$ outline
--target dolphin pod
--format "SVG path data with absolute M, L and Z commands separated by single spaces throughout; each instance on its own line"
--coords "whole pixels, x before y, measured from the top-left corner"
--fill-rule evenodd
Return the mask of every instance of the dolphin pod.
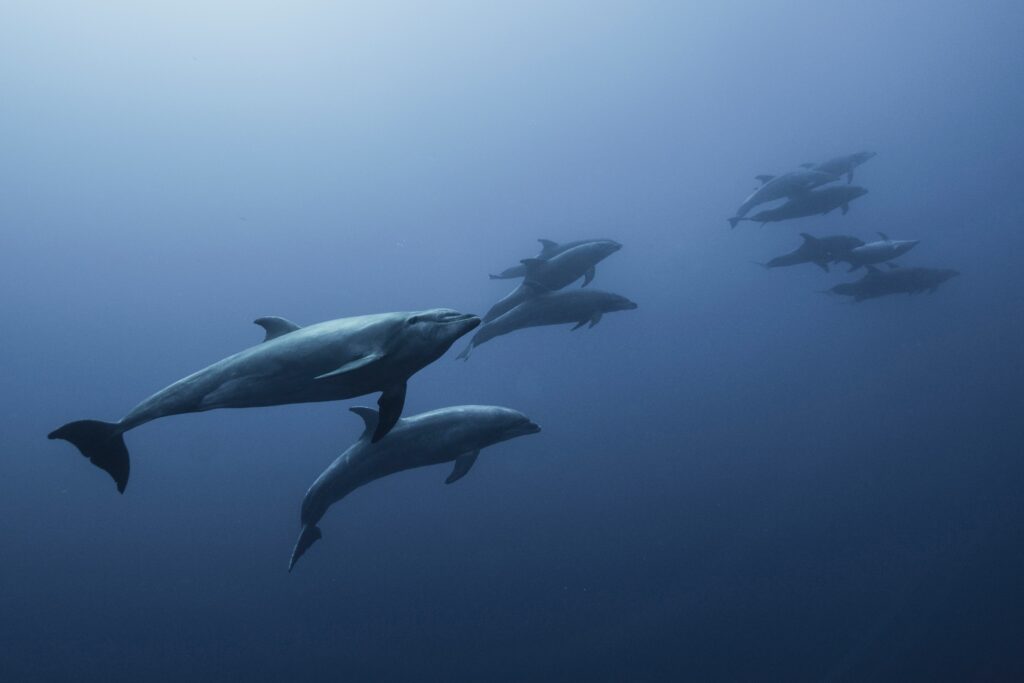
M 466 405 L 445 408 L 401 419 L 385 437 L 376 442 L 371 436 L 376 431 L 379 420 L 378 412 L 369 408 L 357 407 L 349 409 L 364 420 L 364 431 L 355 444 L 342 453 L 314 482 L 303 499 L 300 516 L 302 527 L 289 562 L 289 571 L 314 542 L 322 537 L 318 523 L 330 507 L 358 488 L 372 481 L 405 470 L 454 461 L 454 468 L 444 483 L 451 484 L 465 476 L 476 461 L 481 449 L 517 437 L 540 432 L 540 427 L 523 414 L 511 409 L 494 406 Z
M 408 313 L 390 313 L 338 319 L 303 327 L 282 318 L 270 317 L 254 321 L 266 331 L 264 342 L 228 357 L 175 382 L 138 404 L 117 423 L 89 420 L 73 421 L 48 434 L 50 439 L 65 439 L 114 479 L 118 491 L 123 493 L 129 477 L 130 459 L 122 434 L 160 417 L 225 408 L 244 408 L 339 400 L 381 391 L 378 403 L 382 414 L 372 438 L 379 441 L 400 418 L 405 399 L 407 379 L 445 353 L 456 340 L 479 325 L 480 318 L 444 308 Z
M 764 262 L 753 262 L 767 269 L 813 263 L 828 273 L 830 264 L 848 263 L 850 273 L 864 267 L 870 272 L 857 282 L 838 284 L 825 292 L 853 297 L 855 302 L 901 292 L 914 293 L 922 291 L 935 292 L 937 287 L 960 273 L 950 269 L 900 267 L 894 260 L 915 249 L 921 240 L 893 240 L 884 232 L 877 232 L 881 239 L 869 243 L 848 234 L 817 237 L 802 231 L 802 242 L 796 249 Z M 764 184 L 747 199 L 729 222 L 733 228 L 741 221 L 768 223 L 826 214 L 838 208 L 846 215 L 850 202 L 868 193 L 865 188 L 852 185 L 854 170 L 874 157 L 875 153 L 866 151 L 832 158 L 820 163 L 801 163 L 801 170 L 784 173 L 778 176 L 757 176 Z M 752 216 L 745 216 L 751 207 L 771 199 L 785 199 L 784 203 L 761 211 Z M 828 184 L 842 177 L 846 178 L 846 186 Z M 881 271 L 875 266 L 888 265 L 889 271 Z M 476 333 L 475 340 L 485 330 L 486 325 Z M 815 179 L 805 174 L 818 174 L 822 178 Z M 779 184 L 779 189 L 769 190 L 773 184 Z

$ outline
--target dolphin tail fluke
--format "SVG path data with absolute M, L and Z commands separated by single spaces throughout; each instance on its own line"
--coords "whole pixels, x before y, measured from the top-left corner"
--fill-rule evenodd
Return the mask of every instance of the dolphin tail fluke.
M 728 219 L 731 228 L 735 228 L 740 221 L 744 220 L 742 217 L 736 216 Z
M 71 443 L 96 466 L 105 471 L 113 478 L 120 493 L 124 492 L 129 477 L 130 465 L 129 454 L 123 439 L 123 432 L 118 424 L 92 420 L 81 420 L 66 424 L 48 435 L 48 439 L 62 439 Z
M 315 525 L 304 525 L 297 541 L 294 547 L 289 563 L 288 571 L 291 572 L 298 559 L 318 540 L 322 537 L 321 529 Z

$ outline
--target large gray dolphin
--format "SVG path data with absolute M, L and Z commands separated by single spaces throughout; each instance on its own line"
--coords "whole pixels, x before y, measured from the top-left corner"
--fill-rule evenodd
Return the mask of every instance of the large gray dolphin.
M 848 183 L 852 183 L 854 175 L 854 169 L 876 156 L 876 152 L 869 152 L 865 151 L 852 154 L 835 157 L 824 162 L 816 164 L 812 163 L 807 163 L 800 165 L 808 169 L 828 173 L 837 176 L 846 175 Z
M 404 404 L 407 378 L 441 356 L 459 338 L 480 324 L 479 318 L 444 308 L 410 313 L 390 313 L 338 319 L 304 327 L 275 316 L 254 321 L 266 330 L 265 342 L 228 357 L 173 383 L 140 403 L 117 423 L 88 420 L 70 422 L 49 434 L 50 439 L 65 439 L 77 447 L 91 462 L 110 474 L 122 494 L 129 479 L 130 459 L 122 435 L 129 430 L 161 417 L 224 408 L 244 408 L 346 399 L 378 391 L 382 392 L 378 403 L 383 414 L 374 434 L 375 441 L 383 437 L 399 418 Z
M 403 470 L 454 461 L 455 465 L 445 482 L 450 484 L 464 476 L 474 464 L 481 449 L 516 437 L 539 432 L 541 428 L 520 412 L 503 407 L 469 405 L 444 408 L 399 420 L 386 437 L 375 443 L 370 437 L 377 430 L 378 414 L 374 409 L 358 407 L 350 409 L 364 420 L 365 428 L 359 440 L 334 461 L 315 481 L 306 494 L 301 507 L 302 530 L 293 550 L 289 565 L 289 572 L 309 547 L 322 536 L 317 525 L 329 507 L 363 485 L 380 478 Z
M 525 301 L 496 319 L 483 325 L 464 350 L 458 355 L 459 359 L 467 360 L 472 349 L 496 337 L 529 327 L 576 323 L 574 330 L 588 323 L 591 328 L 600 321 L 604 313 L 637 309 L 637 304 L 622 296 L 604 291 L 579 289 L 575 290 L 546 293 Z
M 873 266 L 867 266 L 869 272 L 856 282 L 839 284 L 826 291 L 829 293 L 853 297 L 856 302 L 888 295 L 901 293 L 912 294 L 924 292 L 934 293 L 939 286 L 948 280 L 960 274 L 958 270 L 915 267 L 901 268 L 885 271 L 879 270 Z
M 586 287 L 596 275 L 596 264 L 621 249 L 622 245 L 612 240 L 596 240 L 584 243 L 564 251 L 548 259 L 524 259 L 522 263 L 526 270 L 525 280 L 510 293 L 496 303 L 482 318 L 485 323 L 498 317 L 528 298 L 547 291 L 557 291 L 569 285 L 582 277 L 584 281 L 582 286 Z
M 733 218 L 728 219 L 731 227 L 735 227 L 738 221 L 745 216 L 754 207 L 760 204 L 785 198 L 789 198 L 838 179 L 837 175 L 815 170 L 802 169 L 785 173 L 778 176 L 766 175 L 756 176 L 763 184 L 744 200 Z
M 848 186 L 832 186 L 810 191 L 794 196 L 780 207 L 762 211 L 749 218 L 737 218 L 735 222 L 748 221 L 761 223 L 776 222 L 785 220 L 826 214 L 840 207 L 844 215 L 848 212 L 850 202 L 868 192 L 864 187 L 846 185 Z M 736 224 L 730 219 L 731 224 Z
M 800 233 L 803 240 L 802 244 L 792 252 L 776 257 L 767 262 L 757 264 L 769 269 L 778 267 L 791 266 L 806 263 L 813 263 L 828 272 L 830 263 L 845 255 L 854 248 L 864 244 L 862 240 L 852 236 L 840 235 L 822 237 L 818 238 L 806 233 Z
M 542 260 L 548 260 L 572 248 L 585 244 L 593 242 L 603 242 L 611 240 L 597 239 L 592 239 L 572 241 L 563 243 L 558 243 L 551 240 L 541 238 L 537 240 L 541 245 L 541 250 L 535 258 Z M 512 279 L 526 276 L 526 267 L 521 262 L 519 265 L 508 268 L 497 274 L 490 274 L 489 279 Z
M 838 260 L 847 262 L 851 265 L 849 272 L 855 271 L 860 267 L 888 262 L 906 253 L 918 244 L 920 240 L 891 240 L 885 233 L 879 232 L 881 240 L 861 245 L 849 251 Z

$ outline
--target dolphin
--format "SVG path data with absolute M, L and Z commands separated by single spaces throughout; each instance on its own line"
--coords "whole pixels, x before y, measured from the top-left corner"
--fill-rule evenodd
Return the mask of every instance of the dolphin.
M 767 262 L 757 264 L 769 269 L 773 268 L 796 265 L 806 263 L 813 263 L 828 272 L 830 262 L 834 261 L 838 255 L 843 255 L 853 248 L 865 244 L 862 240 L 855 237 L 840 235 L 817 238 L 807 233 L 799 233 L 803 239 L 802 244 L 792 252 L 776 257 Z
M 622 244 L 611 240 L 596 240 L 581 244 L 564 251 L 549 259 L 525 259 L 521 262 L 526 270 L 525 281 L 493 306 L 482 318 L 485 323 L 496 318 L 532 296 L 547 291 L 555 291 L 563 288 L 583 277 L 584 281 L 582 286 L 586 287 L 596 275 L 596 264 L 622 248 Z
M 580 290 L 545 293 L 525 301 L 509 311 L 481 327 L 457 358 L 467 361 L 472 349 L 496 337 L 529 327 L 576 323 L 574 330 L 588 323 L 591 328 L 599 323 L 604 313 L 636 309 L 639 305 L 622 296 L 598 290 Z
M 839 179 L 837 175 L 815 170 L 802 169 L 788 172 L 778 176 L 768 175 L 760 175 L 755 178 L 764 183 L 750 195 L 745 200 L 737 210 L 736 215 L 728 220 L 732 227 L 754 207 L 760 204 L 780 199 L 793 197 L 809 190 Z
M 331 506 L 358 488 L 374 480 L 408 469 L 454 461 L 454 468 L 445 483 L 450 484 L 465 476 L 475 462 L 481 449 L 520 436 L 539 433 L 540 427 L 518 411 L 496 406 L 465 405 L 445 408 L 401 419 L 385 438 L 376 443 L 370 436 L 376 432 L 379 419 L 377 410 L 358 406 L 350 409 L 364 420 L 365 428 L 358 441 L 337 458 L 315 481 L 305 495 L 301 509 L 301 532 L 293 550 L 289 564 L 289 573 L 297 561 L 322 534 L 317 524 Z
M 779 207 L 762 211 L 749 218 L 743 217 L 738 217 L 734 220 L 730 219 L 732 226 L 741 221 L 765 223 L 826 214 L 839 207 L 844 215 L 848 212 L 850 202 L 868 192 L 864 187 L 846 185 L 848 186 L 832 186 L 806 192 L 795 196 Z
M 590 239 L 573 241 L 562 243 L 558 243 L 548 239 L 541 238 L 537 240 L 541 245 L 541 251 L 535 258 L 542 260 L 548 260 L 572 248 L 593 242 L 603 242 L 612 240 L 596 239 Z M 489 279 L 512 279 L 526 276 L 526 267 L 521 262 L 519 265 L 508 268 L 497 274 L 490 274 Z
M 827 293 L 853 297 L 856 302 L 892 294 L 904 293 L 911 294 L 922 292 L 934 293 L 939 285 L 960 274 L 958 270 L 915 267 L 909 268 L 897 268 L 886 271 L 879 270 L 873 266 L 867 266 L 868 272 L 860 280 L 850 283 L 843 283 L 826 290 Z
M 851 250 L 838 260 L 848 262 L 851 266 L 848 272 L 852 272 L 863 266 L 873 265 L 890 261 L 906 253 L 918 244 L 920 240 L 891 240 L 885 233 L 879 232 L 881 240 L 861 245 Z
M 875 152 L 864 151 L 848 155 L 841 156 L 833 158 L 819 164 L 809 163 L 802 164 L 801 166 L 810 170 L 814 170 L 832 174 L 836 176 L 846 175 L 848 183 L 852 183 L 854 175 L 854 169 L 876 156 Z
M 130 461 L 122 434 L 160 417 L 225 408 L 245 408 L 346 399 L 380 391 L 381 418 L 372 438 L 376 441 L 385 436 L 401 415 L 406 393 L 406 382 L 412 375 L 441 356 L 456 340 L 478 326 L 481 319 L 444 308 L 416 312 L 390 313 L 344 318 L 302 327 L 278 316 L 254 320 L 267 332 L 263 342 L 219 361 L 172 384 L 141 402 L 117 423 L 88 420 L 71 422 L 50 433 L 48 438 L 68 440 L 95 465 L 107 472 L 114 480 L 119 492 L 123 493 L 129 477 Z

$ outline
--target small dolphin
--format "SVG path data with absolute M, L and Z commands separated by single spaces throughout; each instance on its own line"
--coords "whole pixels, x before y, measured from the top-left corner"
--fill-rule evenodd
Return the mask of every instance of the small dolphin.
M 843 255 L 853 248 L 865 244 L 862 240 L 854 237 L 842 235 L 824 237 L 818 238 L 806 233 L 799 233 L 804 241 L 796 250 L 774 258 L 768 262 L 757 264 L 769 269 L 773 268 L 796 265 L 806 263 L 813 263 L 828 272 L 829 268 L 829 263 L 835 261 L 838 255 Z
M 851 266 L 848 272 L 852 272 L 863 266 L 873 265 L 891 261 L 909 251 L 918 244 L 920 240 L 892 240 L 884 233 L 878 233 L 882 240 L 864 244 L 851 250 L 838 260 L 848 262 Z
M 604 313 L 637 309 L 637 304 L 620 295 L 596 290 L 570 290 L 543 294 L 525 301 L 491 322 L 484 324 L 457 358 L 467 360 L 472 349 L 496 337 L 529 327 L 576 323 L 574 330 L 588 323 L 591 328 L 599 323 Z
M 809 163 L 802 164 L 801 166 L 808 169 L 828 173 L 837 176 L 847 175 L 847 183 L 852 183 L 854 175 L 854 169 L 876 156 L 876 152 L 869 152 L 865 151 L 833 158 L 819 164 Z
M 597 240 L 578 245 L 562 252 L 549 259 L 524 259 L 522 263 L 526 270 L 525 280 L 508 295 L 495 304 L 482 318 L 485 323 L 493 320 L 525 300 L 540 293 L 560 290 L 582 277 L 584 281 L 582 286 L 586 287 L 596 275 L 596 264 L 622 248 L 622 244 L 611 240 Z
M 447 309 L 435 309 L 411 313 L 390 313 L 344 318 L 304 327 L 275 316 L 255 320 L 267 332 L 263 343 L 228 357 L 174 383 L 143 401 L 116 423 L 88 420 L 71 422 L 48 434 L 50 439 L 66 439 L 115 480 L 118 491 L 123 493 L 128 480 L 130 463 L 123 433 L 160 417 L 225 408 L 241 408 L 339 400 L 379 391 L 382 417 L 373 436 L 375 441 L 383 437 L 399 419 L 405 400 L 407 379 L 440 356 L 459 338 L 478 326 L 480 318 Z
M 365 428 L 359 440 L 334 461 L 315 481 L 304 497 L 301 510 L 302 530 L 293 550 L 289 565 L 290 572 L 297 561 L 322 534 L 317 525 L 329 507 L 363 485 L 385 476 L 408 469 L 454 461 L 454 467 L 446 482 L 450 484 L 465 476 L 475 462 L 481 449 L 520 436 L 538 433 L 541 428 L 520 412 L 503 407 L 469 405 L 444 408 L 399 420 L 386 437 L 376 443 L 370 436 L 376 432 L 379 418 L 376 410 L 359 406 L 349 409 L 364 420 Z
M 838 284 L 825 292 L 852 297 L 856 302 L 888 295 L 902 293 L 912 294 L 922 292 L 934 293 L 939 285 L 960 274 L 958 270 L 914 267 L 910 268 L 897 268 L 886 271 L 879 270 L 873 266 L 867 266 L 869 272 L 856 282 Z
M 732 227 L 754 207 L 760 204 L 780 199 L 793 197 L 820 186 L 837 180 L 838 176 L 816 170 L 802 169 L 788 172 L 778 176 L 766 175 L 760 175 L 755 178 L 764 184 L 747 197 L 738 209 L 735 216 L 728 221 Z
M 849 202 L 868 193 L 864 187 L 849 186 L 832 186 L 806 192 L 795 196 L 779 207 L 762 211 L 750 218 L 740 217 L 730 219 L 730 224 L 734 227 L 739 221 L 746 221 L 762 223 L 774 222 L 817 215 L 824 215 L 839 207 L 844 215 L 849 211 Z
M 574 241 L 563 243 L 559 243 L 546 239 L 538 239 L 537 241 L 541 243 L 542 248 L 539 254 L 535 258 L 542 260 L 548 260 L 572 248 L 593 242 L 603 242 L 612 240 L 596 239 L 591 239 Z M 526 268 L 521 262 L 520 265 L 514 266 L 506 269 L 497 275 L 493 274 L 489 275 L 489 279 L 512 279 L 526 276 Z

